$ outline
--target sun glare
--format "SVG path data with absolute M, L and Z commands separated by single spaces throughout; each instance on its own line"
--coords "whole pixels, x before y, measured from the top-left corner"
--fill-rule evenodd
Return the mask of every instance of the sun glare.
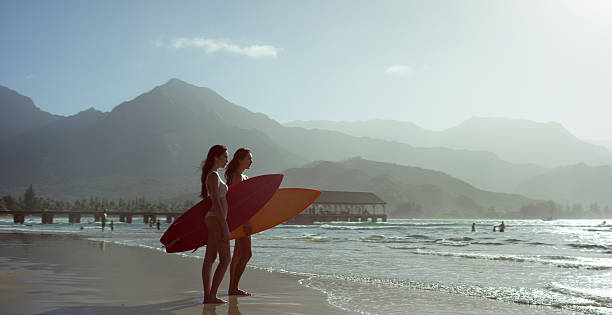
M 608 0 L 570 0 L 565 2 L 570 11 L 579 16 L 596 24 L 603 25 L 608 25 L 612 24 L 612 1 Z

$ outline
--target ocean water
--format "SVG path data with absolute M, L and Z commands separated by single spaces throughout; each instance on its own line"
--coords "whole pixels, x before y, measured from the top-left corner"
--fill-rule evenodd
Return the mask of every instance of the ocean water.
M 375 223 L 337 222 L 308 225 L 282 225 L 253 236 L 253 257 L 248 266 L 267 270 L 300 275 L 300 284 L 327 294 L 329 303 L 347 310 L 368 313 L 391 313 L 401 311 L 417 291 L 432 291 L 523 304 L 537 305 L 590 314 L 612 314 L 612 220 L 608 219 L 608 225 L 602 225 L 602 220 L 506 220 L 506 232 L 492 232 L 492 227 L 501 221 L 485 220 L 398 220 Z M 0 231 L 19 231 L 27 233 L 72 233 L 86 236 L 91 239 L 163 251 L 159 239 L 168 224 L 163 223 L 160 231 L 134 219 L 134 224 L 116 223 L 115 232 L 102 232 L 99 224 L 85 217 L 82 224 L 68 224 L 66 219 L 56 217 L 54 225 L 42 225 L 39 218 L 27 219 L 25 225 L 15 225 L 8 216 L 0 219 Z M 182 255 L 204 257 L 203 247 L 194 253 L 182 253 Z M 476 222 L 476 232 L 471 232 L 471 223 Z

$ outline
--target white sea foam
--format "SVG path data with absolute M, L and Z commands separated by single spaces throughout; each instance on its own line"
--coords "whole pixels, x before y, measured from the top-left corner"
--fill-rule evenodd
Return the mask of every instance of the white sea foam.
M 253 257 L 249 265 L 259 269 L 290 274 L 300 277 L 302 285 L 327 293 L 330 303 L 347 310 L 364 313 L 395 313 L 403 311 L 402 301 L 408 300 L 431 299 L 431 294 L 444 294 L 447 299 L 466 296 L 525 304 L 538 305 L 596 314 L 612 314 L 612 303 L 609 289 L 612 285 L 612 233 L 606 233 L 596 226 L 600 221 L 569 220 L 552 222 L 533 220 L 506 221 L 506 233 L 492 233 L 491 227 L 500 222 L 483 220 L 476 221 L 476 232 L 470 232 L 472 220 L 392 220 L 378 223 L 335 222 L 311 225 L 285 225 L 253 235 Z M 72 234 L 85 236 L 93 240 L 143 248 L 150 250 L 163 251 L 159 239 L 168 224 L 162 224 L 161 232 L 142 223 L 127 224 L 116 222 L 115 231 L 102 231 L 99 223 L 68 224 L 64 223 L 45 225 L 32 222 L 30 226 L 12 224 L 12 220 L 4 218 L 0 220 L 0 232 L 21 233 Z M 193 253 L 186 252 L 176 254 L 189 259 L 202 259 L 203 248 Z M 381 302 L 381 297 L 394 297 Z

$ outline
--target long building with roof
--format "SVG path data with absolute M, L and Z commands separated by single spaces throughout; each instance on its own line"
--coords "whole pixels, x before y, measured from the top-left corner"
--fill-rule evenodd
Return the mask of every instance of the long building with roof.
M 293 219 L 289 223 L 305 224 L 317 222 L 342 221 L 363 222 L 370 221 L 375 222 L 379 220 L 386 222 L 387 216 L 385 207 L 386 203 L 375 194 L 371 192 L 328 191 L 322 191 L 321 195 L 314 203 Z

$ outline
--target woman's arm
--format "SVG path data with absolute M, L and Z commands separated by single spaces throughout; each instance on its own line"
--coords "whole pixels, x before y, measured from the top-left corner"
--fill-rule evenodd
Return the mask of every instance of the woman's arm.
M 225 240 L 229 239 L 229 228 L 225 219 L 223 215 L 222 206 L 218 193 L 218 189 L 220 182 L 219 177 L 215 172 L 215 176 L 209 176 L 206 180 L 207 189 L 211 196 L 211 203 L 212 209 L 209 211 L 213 211 L 216 215 L 216 217 L 223 231 L 223 239 Z

